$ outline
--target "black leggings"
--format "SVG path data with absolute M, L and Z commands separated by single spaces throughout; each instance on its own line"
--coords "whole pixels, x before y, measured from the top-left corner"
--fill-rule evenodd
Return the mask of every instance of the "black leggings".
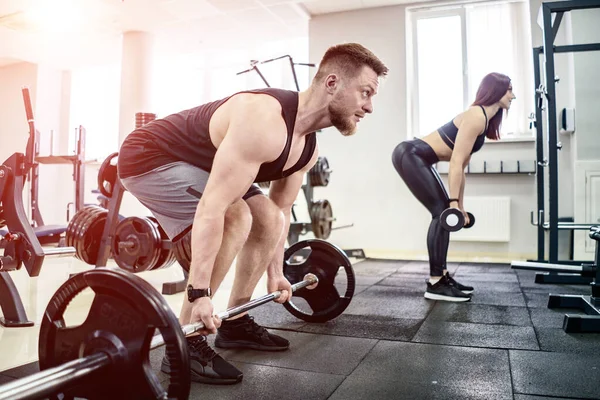
M 449 205 L 449 197 L 439 175 L 431 165 L 440 161 L 432 148 L 425 142 L 419 139 L 401 142 L 393 151 L 392 160 L 395 168 L 413 194 L 428 210 L 433 217 L 428 231 L 427 240 L 431 276 L 442 276 L 443 271 L 446 267 L 446 260 L 449 243 L 449 232 L 442 228 L 440 221 L 440 215 Z

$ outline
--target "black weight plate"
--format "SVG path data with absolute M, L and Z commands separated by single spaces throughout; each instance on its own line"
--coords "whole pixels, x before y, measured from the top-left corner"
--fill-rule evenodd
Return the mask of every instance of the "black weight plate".
M 117 165 L 116 167 L 118 152 L 114 152 L 106 158 L 99 168 L 98 175 L 98 188 L 103 195 L 109 198 L 113 197 L 112 196 L 112 191 L 118 178 L 117 175 Z
M 94 217 L 102 212 L 100 207 L 88 207 L 85 214 L 80 217 L 76 228 L 73 237 L 73 246 L 77 248 L 82 246 L 83 239 L 89 226 Z
M 89 260 L 85 253 L 86 240 L 85 239 L 87 232 L 97 215 L 102 213 L 106 213 L 106 210 L 98 206 L 87 206 L 75 214 L 69 223 L 66 233 L 66 245 L 76 248 L 76 257 L 83 261 L 88 262 Z M 101 231 L 98 237 L 98 242 L 100 241 Z M 99 243 L 96 252 L 96 257 L 99 247 Z M 95 264 L 95 257 L 94 260 L 91 264 Z
M 155 223 L 146 217 L 137 217 L 133 216 L 125 218 L 119 222 L 115 230 L 112 242 L 112 246 L 113 258 L 119 267 L 130 272 L 134 273 L 152 270 L 155 266 L 161 255 L 161 240 L 160 233 Z
M 83 224 L 79 235 L 78 236 L 79 242 L 77 243 L 76 250 L 83 261 L 91 265 L 95 265 L 97 260 L 103 233 L 108 213 L 107 209 L 99 208 L 96 210 L 90 212 L 94 213 Z
M 464 228 L 468 229 L 468 228 L 472 227 L 475 223 L 475 218 L 473 214 L 469 212 L 467 212 L 467 214 L 469 217 L 469 223 L 464 225 Z
M 317 276 L 319 280 L 317 287 L 311 290 L 305 288 L 295 291 L 292 298 L 283 305 L 291 314 L 307 322 L 326 322 L 338 316 L 347 308 L 351 301 L 355 290 L 355 275 L 350 261 L 343 251 L 333 244 L 317 239 L 311 239 L 297 242 L 285 251 L 283 271 L 285 276 L 291 284 L 302 281 L 307 273 L 311 273 Z M 303 298 L 310 308 L 302 307 L 296 298 Z M 345 290 L 342 296 L 335 285 L 340 285 L 345 284 Z
M 311 223 L 312 228 L 315 238 L 322 239 L 326 239 L 330 236 L 332 229 L 333 214 L 331 205 L 328 200 L 318 200 L 312 203 L 310 211 Z
M 100 267 L 75 275 L 59 288 L 49 302 L 41 322 L 38 348 L 40 369 L 44 370 L 93 353 L 104 350 L 110 354 L 117 353 L 111 365 L 95 372 L 78 385 L 70 385 L 64 390 L 65 398 L 108 399 L 145 399 L 154 398 L 187 399 L 190 391 L 190 365 L 186 339 L 176 317 L 163 297 L 147 282 L 137 276 L 116 268 Z M 163 386 L 151 367 L 149 360 L 150 343 L 156 329 L 160 330 L 165 342 L 165 353 L 171 365 L 167 390 Z M 75 296 L 89 287 L 95 294 L 87 319 L 79 326 L 67 327 L 64 318 L 65 311 Z M 113 348 L 120 348 L 121 352 L 112 352 Z
M 74 214 L 74 215 L 69 222 L 67 228 L 65 235 L 66 246 L 75 247 L 76 235 L 77 232 L 80 228 L 81 222 L 90 215 L 91 209 L 95 209 L 95 206 L 86 206 Z
M 450 232 L 455 232 L 463 228 L 464 222 L 464 217 L 461 211 L 457 208 L 450 207 L 446 209 L 441 213 L 440 218 L 440 223 L 442 227 L 446 230 Z
M 331 170 L 330 170 L 328 161 L 326 157 L 318 157 L 318 159 L 314 166 L 309 170 L 309 176 L 310 182 L 313 187 L 326 186 L 329 184 Z
M 72 245 L 76 250 L 76 257 L 83 261 L 83 257 L 81 254 L 85 233 L 89 226 L 90 222 L 99 212 L 99 208 L 93 207 L 88 207 L 83 215 L 81 215 L 75 228 L 71 241 L 72 241 Z
M 173 251 L 178 262 L 184 270 L 188 272 L 191 264 L 191 230 L 182 238 L 175 243 L 173 247 Z
M 153 269 L 154 270 L 166 268 L 173 264 L 176 260 L 175 256 L 171 247 L 162 248 L 160 256 Z M 169 240 L 168 236 L 155 217 L 149 215 L 148 219 L 155 223 L 158 230 L 160 234 L 161 240 Z

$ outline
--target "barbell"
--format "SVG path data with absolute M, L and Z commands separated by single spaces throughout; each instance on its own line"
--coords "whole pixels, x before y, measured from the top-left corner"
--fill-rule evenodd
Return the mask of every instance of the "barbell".
M 133 217 L 121 218 L 114 230 L 111 242 L 111 256 L 118 266 L 130 272 L 140 272 L 165 268 L 173 264 L 176 256 L 171 251 L 171 244 L 166 233 L 154 217 Z M 102 241 L 102 237 L 108 214 L 108 210 L 96 205 L 88 205 L 76 213 L 68 224 L 66 232 L 66 242 L 68 246 L 73 246 L 76 250 L 75 257 L 91 265 L 96 265 L 99 252 Z
M 201 323 L 181 326 L 164 297 L 150 284 L 138 276 L 119 268 L 99 267 L 73 276 L 56 291 L 46 309 L 41 322 L 38 348 L 40 372 L 0 386 L 0 399 L 33 399 L 64 394 L 64 398 L 110 399 L 187 399 L 190 391 L 190 361 L 185 337 L 203 328 Z M 355 284 L 353 271 L 345 254 L 335 245 L 316 239 L 296 243 L 286 250 L 284 258 L 284 274 L 292 285 L 292 297 L 303 297 L 313 310 L 311 315 L 289 301 L 283 307 L 306 321 L 327 321 L 340 315 L 349 305 L 353 295 Z M 86 289 L 92 289 L 94 296 L 89 313 L 82 324 L 68 327 L 64 318 L 68 306 L 74 298 Z M 171 367 L 165 387 L 154 373 L 149 361 L 149 351 L 165 345 L 165 355 Z M 278 298 L 281 293 L 277 291 L 216 314 L 225 320 Z M 340 297 L 335 281 L 340 268 L 346 270 L 345 295 Z

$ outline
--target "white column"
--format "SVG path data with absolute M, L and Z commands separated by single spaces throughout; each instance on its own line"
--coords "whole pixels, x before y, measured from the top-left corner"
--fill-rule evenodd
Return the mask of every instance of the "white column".
M 123 33 L 122 46 L 121 77 L 120 113 L 119 122 L 119 146 L 128 134 L 135 129 L 135 114 L 138 112 L 153 112 L 151 100 L 151 89 L 153 54 L 153 35 L 147 32 L 132 31 Z

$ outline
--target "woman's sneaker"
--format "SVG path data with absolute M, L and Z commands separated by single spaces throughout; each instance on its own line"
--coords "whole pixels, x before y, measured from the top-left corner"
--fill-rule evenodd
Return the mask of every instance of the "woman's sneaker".
M 471 294 L 474 290 L 474 288 L 470 286 L 463 285 L 458 282 L 452 277 L 448 274 L 446 274 L 449 283 L 454 286 L 461 291 L 466 294 Z
M 471 300 L 471 296 L 460 291 L 457 287 L 450 284 L 447 275 L 444 275 L 439 281 L 434 284 L 431 284 L 428 279 L 427 284 L 427 288 L 424 297 L 428 299 L 435 300 L 455 302 L 465 302 Z
M 213 384 L 234 384 L 240 382 L 243 377 L 243 373 L 216 353 L 208 344 L 205 336 L 192 336 L 187 338 L 190 359 L 191 375 L 192 381 Z M 167 357 L 163 357 L 161 367 L 161 371 L 168 374 L 171 370 Z

